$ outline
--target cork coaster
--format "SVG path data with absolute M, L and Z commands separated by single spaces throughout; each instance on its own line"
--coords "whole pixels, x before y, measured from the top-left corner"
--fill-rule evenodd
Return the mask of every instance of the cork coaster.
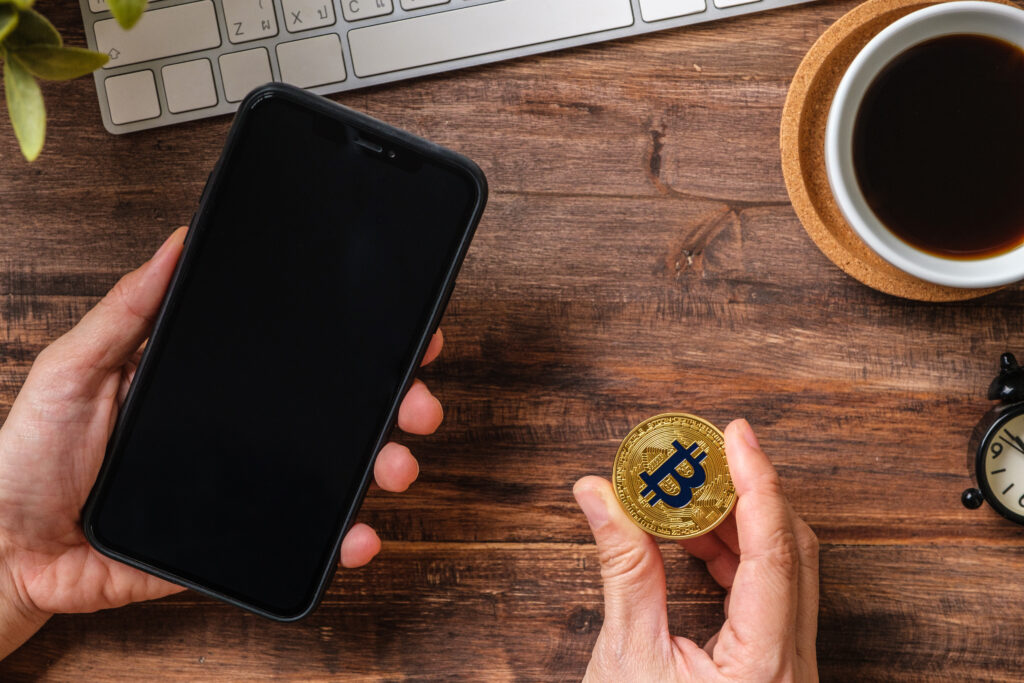
M 930 283 L 903 272 L 874 253 L 848 225 L 832 195 L 826 173 L 824 157 L 825 128 L 832 99 L 847 68 L 867 42 L 891 23 L 914 11 L 940 2 L 917 0 L 868 0 L 839 19 L 814 44 L 801 63 L 790 86 L 783 113 L 780 135 L 783 173 L 792 204 L 805 230 L 820 250 L 841 269 L 860 282 L 879 291 L 903 298 L 933 302 L 965 300 L 985 295 L 1002 288 L 970 289 L 953 288 Z M 1009 6 L 1014 3 L 995 0 Z

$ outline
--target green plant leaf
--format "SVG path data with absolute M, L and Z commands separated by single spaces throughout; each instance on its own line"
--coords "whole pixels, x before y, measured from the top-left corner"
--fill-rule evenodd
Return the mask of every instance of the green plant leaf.
M 10 5 L 0 5 L 0 43 L 14 30 L 18 22 L 18 14 L 15 8 Z
M 42 148 L 45 136 L 46 115 L 42 95 L 38 84 L 31 74 L 14 55 L 8 54 L 3 66 L 4 86 L 9 116 L 24 157 L 31 162 L 37 158 Z
M 48 80 L 69 80 L 89 73 L 103 66 L 108 60 L 108 55 L 81 48 L 61 46 L 35 45 L 16 49 L 13 53 L 25 68 L 36 77 Z
M 55 28 L 44 16 L 32 9 L 23 9 L 18 11 L 18 24 L 6 39 L 5 45 L 10 52 L 20 47 L 31 45 L 45 45 L 58 46 L 62 45 L 61 37 Z
M 108 0 L 108 4 L 113 15 L 121 26 L 125 29 L 132 28 L 145 11 L 147 0 Z

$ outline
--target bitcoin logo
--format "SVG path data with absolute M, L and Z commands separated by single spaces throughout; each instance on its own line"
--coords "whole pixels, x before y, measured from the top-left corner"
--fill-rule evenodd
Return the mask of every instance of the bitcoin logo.
M 724 436 L 716 427 L 698 417 L 681 413 L 654 416 L 632 429 L 618 449 L 613 470 L 613 483 L 618 499 L 627 513 L 640 527 L 657 536 L 678 539 L 698 536 L 714 528 L 729 514 L 735 501 L 735 490 L 729 472 L 724 449 Z
M 654 492 L 654 496 L 647 502 L 653 507 L 658 501 L 664 501 L 667 506 L 674 508 L 680 508 L 689 504 L 692 499 L 692 490 L 704 485 L 706 478 L 706 471 L 698 465 L 705 459 L 706 454 L 701 451 L 695 459 L 692 454 L 697 448 L 697 442 L 684 449 L 678 441 L 673 441 L 672 445 L 675 449 L 675 453 L 652 474 L 641 472 L 639 476 L 648 485 L 641 493 L 641 497 L 645 498 L 649 493 Z M 674 478 L 680 489 L 679 493 L 673 495 L 665 492 L 660 485 L 668 477 Z M 681 476 L 677 468 L 684 460 L 689 463 L 694 472 L 692 476 L 686 477 Z

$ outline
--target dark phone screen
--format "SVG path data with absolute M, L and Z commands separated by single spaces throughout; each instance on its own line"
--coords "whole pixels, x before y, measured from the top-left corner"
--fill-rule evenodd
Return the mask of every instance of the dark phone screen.
M 297 616 L 311 605 L 325 571 L 336 562 L 332 552 L 388 416 L 470 222 L 479 192 L 468 173 L 398 146 L 395 161 L 355 144 L 357 130 L 277 96 L 253 105 L 197 225 L 178 293 L 154 337 L 144 373 L 139 375 L 106 481 L 96 500 L 91 527 L 98 541 L 111 549 L 282 618 Z

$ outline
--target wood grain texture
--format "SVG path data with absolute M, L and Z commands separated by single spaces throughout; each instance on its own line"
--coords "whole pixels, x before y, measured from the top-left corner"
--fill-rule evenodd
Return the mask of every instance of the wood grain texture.
M 820 659 L 823 680 L 1017 681 L 1024 644 L 1018 611 L 1022 591 L 1013 577 L 1024 570 L 1024 532 L 986 508 L 968 512 L 958 501 L 969 481 L 965 450 L 970 429 L 988 407 L 983 395 L 1002 350 L 1022 351 L 1024 292 L 1016 286 L 971 303 L 929 304 L 896 299 L 863 287 L 831 264 L 807 238 L 788 203 L 778 152 L 778 123 L 790 79 L 807 48 L 854 2 L 814 4 L 347 94 L 335 99 L 461 151 L 478 161 L 488 175 L 493 195 L 444 320 L 446 351 L 423 375 L 446 405 L 446 424 L 432 438 L 403 438 L 421 458 L 421 479 L 407 494 L 371 493 L 360 516 L 386 539 L 382 555 L 366 569 L 340 572 L 320 610 L 300 624 L 276 625 L 191 593 L 115 611 L 55 617 L 35 638 L 0 665 L 1 680 L 576 680 L 582 675 L 603 617 L 599 576 L 589 531 L 570 494 L 573 481 L 587 473 L 608 474 L 617 443 L 633 424 L 657 412 L 679 408 L 721 424 L 744 415 L 757 427 L 795 506 L 822 539 Z M 173 228 L 188 221 L 231 121 L 222 118 L 115 138 L 101 128 L 92 80 L 45 86 L 50 118 L 48 145 L 37 164 L 21 162 L 4 116 L 0 128 L 0 413 L 5 416 L 36 353 L 76 321 L 122 273 L 143 261 Z M 723 595 L 695 560 L 665 544 L 673 632 L 705 640 L 721 622 Z M 74 3 L 42 3 L 72 45 L 84 43 Z

